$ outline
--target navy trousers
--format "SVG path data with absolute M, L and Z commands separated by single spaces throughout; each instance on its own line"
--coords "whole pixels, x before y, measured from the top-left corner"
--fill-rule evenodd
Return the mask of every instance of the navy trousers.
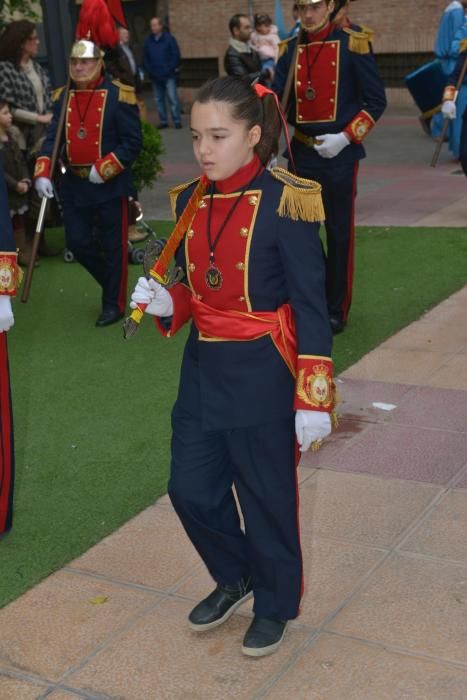
M 351 307 L 354 263 L 355 203 L 358 162 L 353 161 L 335 164 L 332 159 L 327 160 L 321 158 L 318 164 L 314 158 L 307 167 L 301 162 L 297 161 L 297 175 L 314 180 L 321 184 L 323 201 L 326 218 L 326 292 L 329 315 L 345 321 Z
M 231 430 L 202 432 L 200 421 L 176 405 L 172 415 L 172 459 L 169 494 L 175 509 L 188 535 L 215 581 L 224 585 L 234 585 L 240 578 L 251 576 L 254 593 L 254 613 L 261 617 L 285 620 L 297 617 L 302 590 L 302 561 L 299 538 L 298 513 L 298 492 L 296 479 L 294 417 L 275 423 Z M 243 530 L 233 491 L 234 485 L 244 520 Z
M 72 252 L 78 262 L 89 272 L 102 288 L 102 308 L 106 310 L 117 310 L 121 312 L 125 311 L 126 301 L 128 258 L 128 202 L 126 197 L 122 198 L 115 198 L 91 207 L 77 206 L 67 200 L 63 201 L 63 214 L 67 246 Z

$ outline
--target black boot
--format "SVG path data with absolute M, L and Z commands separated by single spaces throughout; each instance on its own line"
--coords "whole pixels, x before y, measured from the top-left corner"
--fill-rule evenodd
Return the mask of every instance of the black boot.
M 257 657 L 264 656 L 274 653 L 279 647 L 284 639 L 288 623 L 288 621 L 286 621 L 255 617 L 247 631 L 243 641 L 242 651 L 245 655 Z
M 199 603 L 191 612 L 188 619 L 191 628 L 196 631 L 206 631 L 214 628 L 224 623 L 235 611 L 239 607 L 252 596 L 251 578 L 246 579 L 241 579 L 235 586 L 223 586 L 218 584 L 215 590 L 206 598 Z

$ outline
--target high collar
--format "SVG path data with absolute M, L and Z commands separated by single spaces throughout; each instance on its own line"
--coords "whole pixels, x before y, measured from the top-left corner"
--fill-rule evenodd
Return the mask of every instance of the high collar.
M 328 24 L 316 33 L 307 32 L 307 38 L 309 42 L 323 41 L 329 37 L 334 27 L 329 21 Z
M 100 86 L 104 81 L 104 76 L 100 75 L 99 77 L 89 83 L 86 88 L 82 88 L 78 87 L 75 83 L 75 87 L 74 89 L 78 91 L 88 91 L 93 90 Z
M 264 168 L 258 156 L 255 153 L 253 158 L 250 162 L 243 166 L 232 175 L 224 180 L 220 180 L 215 182 L 216 191 L 222 194 L 226 194 L 238 191 L 252 180 L 258 171 L 262 172 Z

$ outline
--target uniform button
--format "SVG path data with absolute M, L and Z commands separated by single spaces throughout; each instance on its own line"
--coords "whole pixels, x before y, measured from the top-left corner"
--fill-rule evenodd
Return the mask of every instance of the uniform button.
M 331 64 L 332 66 L 336 66 L 336 62 L 334 60 Z
M 334 103 L 334 98 L 330 98 L 330 102 L 333 103 Z
M 196 268 L 195 264 L 194 263 L 190 263 L 188 268 L 190 272 L 194 272 Z
M 99 112 L 102 112 L 102 108 L 100 106 L 98 109 Z
M 299 113 L 298 117 L 301 121 L 303 118 L 304 117 L 300 114 Z
M 67 123 L 67 126 L 68 128 L 71 127 L 71 123 Z
M 301 64 L 297 64 L 297 69 L 301 69 L 302 68 Z
M 331 115 L 333 114 L 329 115 L 329 119 L 333 119 L 333 115 Z
M 203 298 L 201 294 L 197 294 L 195 295 L 197 299 L 201 301 Z
M 245 263 L 243 262 L 238 262 L 235 267 L 239 270 L 241 271 L 245 270 Z
M 332 85 L 335 85 L 336 83 L 336 81 L 332 81 Z
M 105 96 L 105 92 L 101 92 L 101 96 L 104 97 Z
M 299 86 L 301 86 L 301 81 L 296 81 L 296 85 Z
M 199 208 L 206 208 L 207 206 L 206 202 L 203 200 L 202 200 L 199 205 Z
M 72 142 L 69 140 L 67 140 L 67 144 L 70 144 Z
M 69 114 L 71 111 L 72 113 L 72 109 L 70 106 L 68 109 Z
M 331 46 L 333 48 L 335 48 L 335 43 L 332 43 Z
M 248 199 L 248 203 L 253 206 L 255 206 L 256 205 L 258 201 L 258 197 L 255 195 L 251 195 Z
M 303 52 L 303 48 L 299 48 L 299 54 L 302 54 Z
M 95 145 L 99 145 L 99 142 L 97 141 L 96 140 Z
M 99 128 L 100 124 L 98 123 L 96 123 L 96 127 Z
M 237 299 L 241 302 L 244 302 L 245 300 L 245 296 L 241 296 Z
M 243 237 L 247 237 L 249 233 L 249 229 L 245 227 L 242 227 L 240 230 L 240 235 Z
M 192 229 L 190 229 L 187 234 L 187 236 L 190 240 L 191 239 L 194 237 L 194 230 Z

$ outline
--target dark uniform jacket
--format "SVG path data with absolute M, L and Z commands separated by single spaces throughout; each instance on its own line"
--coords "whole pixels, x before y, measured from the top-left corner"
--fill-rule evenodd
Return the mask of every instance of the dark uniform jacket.
M 294 220 L 286 213 L 280 216 L 277 212 L 287 186 L 282 180 L 291 174 L 278 170 L 275 175 L 264 169 L 254 180 L 249 182 L 258 170 L 257 159 L 229 179 L 216 184 L 212 213 L 212 238 L 216 235 L 229 210 L 245 185 L 250 183 L 223 232 L 215 251 L 215 260 L 224 277 L 221 289 L 212 290 L 206 285 L 205 274 L 209 264 L 209 248 L 207 240 L 207 220 L 210 196 L 205 194 L 175 259 L 186 273 L 186 280 L 170 290 L 175 303 L 171 330 L 172 334 L 191 318 L 190 300 L 193 295 L 212 308 L 250 312 L 274 311 L 289 301 L 295 315 L 298 359 L 296 382 L 270 336 L 246 341 L 219 341 L 199 338 L 198 328 L 193 322 L 184 354 L 177 406 L 200 418 L 205 430 L 235 428 L 271 422 L 290 416 L 295 407 L 329 411 L 331 407 L 314 403 L 304 395 L 320 371 L 320 381 L 328 381 L 333 368 L 330 358 L 332 341 L 327 312 L 324 287 L 324 263 L 316 219 L 322 206 L 318 186 L 314 183 L 316 193 L 305 195 L 318 202 L 315 222 Z M 176 202 L 177 217 L 183 211 L 195 187 L 195 182 L 179 193 Z
M 289 100 L 288 120 L 304 137 L 317 137 L 324 134 L 346 132 L 351 140 L 350 145 L 342 150 L 333 160 L 334 164 L 356 161 L 364 157 L 365 153 L 362 142 L 386 107 L 384 87 L 378 72 L 371 46 L 370 37 L 365 31 L 357 31 L 353 26 L 342 29 L 329 26 L 317 35 L 300 34 L 286 42 L 283 54 L 278 62 L 272 87 L 280 96 L 283 92 L 297 43 L 300 39 L 295 64 L 295 77 Z M 301 142 L 294 141 L 298 156 L 302 155 L 310 161 L 323 162 L 323 158 L 313 149 Z M 307 99 L 306 92 L 310 84 L 315 92 L 315 99 Z
M 134 89 L 127 85 L 105 78 L 92 90 L 69 90 L 62 156 L 66 171 L 60 186 L 61 197 L 65 200 L 70 200 L 77 206 L 92 206 L 116 198 L 129 196 L 132 192 L 131 166 L 142 146 L 141 127 Z M 50 177 L 50 158 L 56 133 L 60 111 L 65 92 L 62 88 L 55 92 L 54 115 L 36 165 L 34 177 Z M 87 180 L 93 164 L 105 182 L 97 186 Z M 78 138 L 82 117 L 84 121 L 85 138 Z

